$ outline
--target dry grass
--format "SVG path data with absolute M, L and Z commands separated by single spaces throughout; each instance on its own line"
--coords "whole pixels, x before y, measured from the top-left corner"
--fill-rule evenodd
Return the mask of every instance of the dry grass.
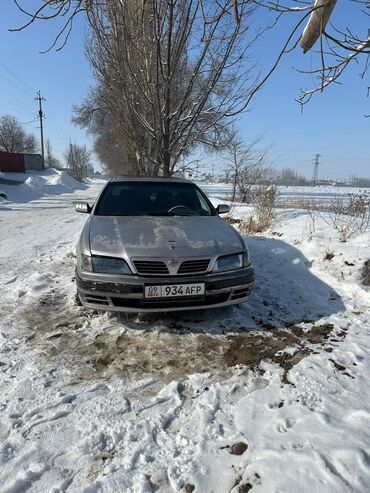
M 370 286 L 370 259 L 369 259 L 365 261 L 361 272 L 361 280 L 363 285 L 366 286 Z
M 327 247 L 324 252 L 323 259 L 325 261 L 330 261 L 335 257 L 335 253 L 334 252 L 331 248 Z
M 238 225 L 239 231 L 243 236 L 246 236 L 260 233 L 268 229 L 271 225 L 271 223 L 274 217 L 274 210 L 277 193 L 276 187 L 271 185 L 267 186 L 264 185 L 257 188 L 253 196 L 252 204 L 253 204 L 253 214 L 245 219 L 240 219 L 234 218 L 230 213 L 225 219 L 231 224 Z
M 253 198 L 253 203 L 254 213 L 256 218 L 256 222 L 258 227 L 261 231 L 265 231 L 270 225 L 274 216 L 274 210 L 277 194 L 277 188 L 272 185 L 267 186 L 261 186 L 257 189 L 255 194 Z
M 326 206 L 324 210 L 317 204 L 311 202 L 308 209 L 307 209 L 313 221 L 318 217 L 322 219 L 327 224 L 333 227 L 336 231 L 341 242 L 345 242 L 354 237 L 367 231 L 370 221 L 370 199 L 367 191 L 356 194 L 348 194 L 346 200 L 340 199 L 334 199 Z
M 294 209 L 298 209 L 307 210 L 311 208 L 311 204 L 312 202 L 311 200 L 304 197 L 293 197 L 295 198 L 291 198 L 284 200 L 286 201 L 280 201 L 279 205 L 281 208 Z
M 239 227 L 239 231 L 242 236 L 248 236 L 263 232 L 264 230 L 261 225 L 257 223 L 253 217 L 249 217 L 245 219 L 240 222 Z

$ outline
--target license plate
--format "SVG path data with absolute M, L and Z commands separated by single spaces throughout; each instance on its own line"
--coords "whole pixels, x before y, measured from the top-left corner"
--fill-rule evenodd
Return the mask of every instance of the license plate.
M 204 295 L 205 293 L 205 287 L 204 283 L 196 283 L 192 284 L 185 284 L 167 285 L 149 286 L 145 286 L 145 298 L 158 298 L 195 296 Z

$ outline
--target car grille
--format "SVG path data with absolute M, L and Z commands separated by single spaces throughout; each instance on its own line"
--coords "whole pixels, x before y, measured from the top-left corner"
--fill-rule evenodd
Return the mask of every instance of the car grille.
M 136 261 L 132 262 L 134 263 L 136 269 L 139 274 L 147 274 L 151 275 L 160 274 L 169 274 L 169 272 L 168 268 L 164 262 L 160 261 Z
M 210 259 L 202 259 L 198 260 L 190 260 L 182 262 L 182 263 L 179 268 L 177 273 L 180 274 L 184 274 L 199 273 L 207 271 L 210 261 Z
M 164 261 L 140 260 L 134 260 L 133 262 L 138 273 L 142 275 L 181 275 L 198 274 L 206 272 L 210 263 L 210 259 L 198 259 L 194 260 L 187 260 L 183 261 L 177 270 L 172 268 L 169 269 L 167 265 Z

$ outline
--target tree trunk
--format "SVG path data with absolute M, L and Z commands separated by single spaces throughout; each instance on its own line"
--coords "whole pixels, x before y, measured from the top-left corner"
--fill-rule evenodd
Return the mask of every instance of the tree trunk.
M 310 50 L 319 38 L 325 29 L 327 23 L 336 4 L 336 0 L 316 0 L 314 7 L 316 8 L 312 12 L 308 22 L 304 30 L 300 41 L 300 45 L 304 52 L 305 53 Z

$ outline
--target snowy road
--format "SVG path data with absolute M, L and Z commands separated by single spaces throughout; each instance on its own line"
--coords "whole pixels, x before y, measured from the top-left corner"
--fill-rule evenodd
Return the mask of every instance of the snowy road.
M 146 493 L 150 492 L 241 493 L 369 492 L 370 486 L 370 289 L 360 286 L 360 268 L 369 255 L 369 233 L 342 245 L 334 239 L 333 232 L 317 225 L 314 232 L 302 211 L 282 211 L 279 222 L 269 235 L 248 239 L 258 281 L 248 302 L 239 308 L 162 316 L 128 318 L 82 311 L 74 302 L 74 246 L 86 216 L 75 213 L 73 203 L 80 199 L 93 201 L 102 185 L 94 184 L 87 188 L 22 202 L 0 202 L 0 286 L 2 294 L 0 316 L 0 493 L 41 492 L 96 493 L 101 492 Z M 323 260 L 323 252 L 329 247 L 336 253 L 331 262 Z M 240 442 L 248 446 L 232 447 Z
M 6 231 L 6 235 L 1 234 L 0 241 L 0 261 L 10 261 L 16 270 L 31 260 L 35 262 L 40 261 L 38 253 L 44 253 L 60 249 L 61 244 L 65 245 L 69 242 L 75 242 L 76 237 L 87 217 L 74 212 L 74 203 L 80 200 L 94 200 L 102 185 L 92 185 L 88 190 L 77 190 L 73 193 L 48 196 L 28 202 L 21 203 L 17 202 L 0 202 L 0 222 L 1 232 Z M 11 255 L 16 250 L 17 256 Z

